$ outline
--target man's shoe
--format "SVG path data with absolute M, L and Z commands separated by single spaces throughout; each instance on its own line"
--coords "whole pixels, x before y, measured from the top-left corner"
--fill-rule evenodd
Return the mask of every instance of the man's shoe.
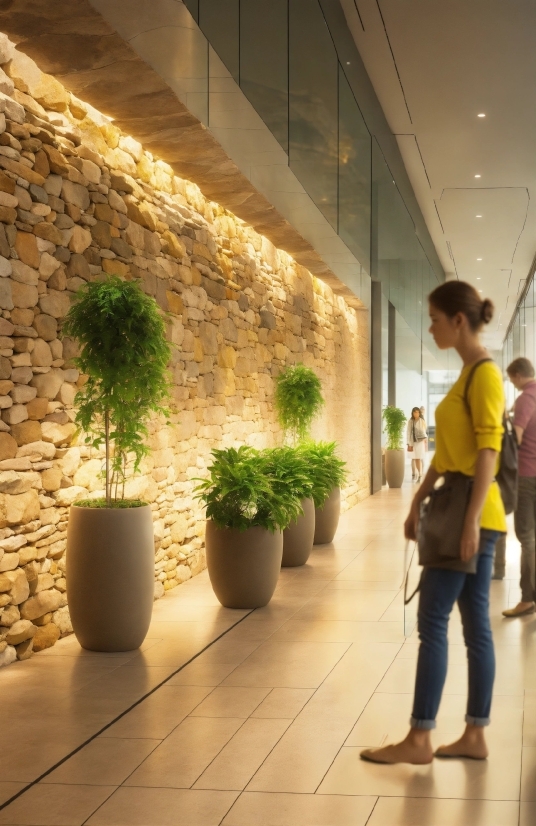
M 527 615 L 534 613 L 536 608 L 535 603 L 524 603 L 522 602 L 513 608 L 505 610 L 502 612 L 505 617 L 512 618 L 519 617 Z

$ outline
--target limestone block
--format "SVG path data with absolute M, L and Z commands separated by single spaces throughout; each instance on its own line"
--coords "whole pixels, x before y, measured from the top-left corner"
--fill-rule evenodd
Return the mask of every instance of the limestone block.
M 156 230 L 158 221 L 156 216 L 145 202 L 141 202 L 138 204 L 131 202 L 127 204 L 127 214 L 129 219 L 153 232 Z
M 6 409 L 10 408 L 13 404 L 13 399 L 9 396 L 0 396 L 0 409 Z
M 31 381 L 31 386 L 37 389 L 37 397 L 51 400 L 55 399 L 63 383 L 63 376 L 58 372 L 51 372 L 35 375 Z M 46 439 L 47 442 L 52 440 Z
M 10 393 L 10 395 L 14 403 L 19 404 L 25 404 L 35 398 L 36 394 L 35 388 L 30 387 L 27 385 L 16 385 Z
M 42 312 L 56 319 L 66 315 L 70 307 L 70 296 L 65 292 L 53 290 L 49 290 L 48 294 L 40 296 L 39 301 L 39 306 Z
M 41 257 L 41 260 L 39 266 L 39 273 L 42 278 L 46 281 L 60 266 L 60 262 L 54 257 L 47 252 L 44 252 Z
M 63 488 L 57 491 L 55 498 L 57 505 L 67 507 L 74 503 L 76 501 L 83 498 L 87 498 L 88 490 L 83 487 L 74 485 L 67 488 Z M 41 520 L 43 523 L 43 515 L 41 512 Z
M 65 476 L 72 477 L 79 467 L 81 462 L 81 455 L 80 448 L 76 447 L 71 447 L 66 451 L 64 456 L 60 459 L 60 465 Z
M 62 635 L 72 633 L 73 630 L 69 612 L 68 606 L 63 606 L 54 613 L 52 618 L 53 622 L 58 628 Z
M 33 326 L 36 330 L 39 336 L 46 341 L 50 341 L 56 339 L 58 324 L 55 318 L 44 313 L 39 313 L 34 319 Z
M 127 207 L 122 197 L 116 192 L 111 188 L 108 193 L 108 200 L 111 208 L 116 211 L 126 215 L 127 213 Z
M 3 411 L 2 416 L 3 420 L 10 425 L 14 425 L 24 421 L 29 417 L 25 406 L 20 404 L 10 406 L 12 407 Z
M 218 354 L 217 361 L 219 367 L 226 368 L 234 369 L 236 365 L 237 357 L 237 351 L 231 346 L 227 345 L 222 347 L 218 350 Z
M 0 461 L 15 458 L 17 451 L 17 444 L 15 440 L 10 434 L 6 433 L 0 433 Z
M 28 418 L 33 421 L 41 421 L 47 413 L 48 409 L 48 398 L 35 398 L 26 404 L 26 409 L 27 407 Z
M 14 88 L 14 84 L 12 79 L 8 77 L 4 71 L 0 68 L 0 92 L 4 93 L 8 95 L 12 95 Z
M 18 605 L 28 599 L 30 592 L 28 580 L 23 570 L 19 568 L 17 569 L 6 572 L 3 576 L 7 577 L 11 584 L 10 592 L 11 604 Z
M 53 492 L 60 489 L 63 472 L 59 467 L 45 469 L 41 474 L 42 486 L 46 492 Z
M 2 651 L 0 651 L 0 667 L 9 665 L 17 660 L 17 655 L 16 649 L 12 646 L 8 646 Z
M 35 588 L 35 593 L 39 593 L 43 591 L 47 591 L 54 586 L 54 577 L 48 572 L 38 574 L 37 580 L 37 584 Z
M 0 493 L 4 493 L 15 494 L 24 493 L 30 489 L 33 484 L 33 480 L 29 474 L 19 473 L 15 471 L 0 471 Z M 16 547 L 6 548 L 3 544 L 4 541 L 0 543 L 0 547 L 4 547 L 5 550 L 16 550 Z M 21 541 L 19 547 L 25 544 L 25 541 Z
M 15 246 L 19 259 L 24 263 L 31 267 L 35 268 L 39 268 L 40 258 L 36 236 L 27 232 L 17 231 Z
M 41 426 L 42 432 L 42 437 L 44 441 L 51 442 L 57 446 L 69 444 L 76 432 L 76 427 L 73 423 L 69 423 L 61 425 L 54 422 L 43 422 Z
M 65 383 L 61 386 L 58 397 L 61 402 L 68 407 L 73 406 L 74 402 L 78 389 L 71 384 Z
M 87 159 L 82 159 L 82 173 L 87 180 L 91 183 L 98 184 L 101 178 L 101 171 L 98 165 L 91 160 Z
M 92 239 L 91 233 L 86 229 L 77 225 L 73 228 L 73 232 L 69 244 L 69 249 L 76 253 L 82 253 L 90 246 Z
M 22 618 L 30 620 L 36 619 L 49 612 L 54 612 L 60 607 L 61 601 L 61 594 L 55 590 L 47 590 L 41 592 L 30 598 L 22 604 L 20 610 Z
M 34 637 L 36 629 L 32 622 L 26 619 L 21 619 L 14 623 L 10 628 L 5 638 L 7 643 L 10 645 L 16 645 Z
M 11 286 L 12 283 L 10 279 L 6 278 L 2 278 L 0 281 L 0 309 L 8 310 L 12 310 L 14 306 L 12 297 Z
M 53 360 L 52 352 L 49 344 L 43 339 L 39 338 L 34 341 L 34 348 L 31 354 L 31 358 L 32 366 L 47 367 L 51 365 Z
M 33 639 L 33 650 L 37 652 L 44 650 L 53 646 L 57 642 L 60 637 L 60 631 L 57 625 L 53 622 L 49 622 L 41 627 L 37 627 Z
M 36 306 L 38 299 L 37 287 L 11 280 L 11 291 L 14 307 L 21 308 L 28 308 Z
M 76 471 L 73 478 L 74 484 L 85 488 L 91 492 L 101 489 L 103 486 L 102 472 L 103 472 L 103 459 L 91 459 L 80 466 Z
M 41 222 L 35 226 L 34 233 L 37 237 L 49 242 L 54 245 L 61 246 L 63 245 L 63 235 L 59 228 L 56 226 L 47 222 Z
M 82 210 L 87 210 L 90 204 L 90 200 L 88 190 L 80 184 L 67 180 L 63 180 L 61 194 L 62 199 L 68 204 L 72 204 Z
M 34 286 L 38 285 L 39 275 L 38 271 L 18 260 L 14 259 L 11 263 L 12 269 L 12 279 L 21 283 Z
M 0 93 L 0 112 L 5 113 L 5 116 L 16 123 L 20 124 L 24 123 L 25 117 L 25 111 L 23 106 L 4 93 Z
M 218 351 L 217 328 L 215 325 L 208 322 L 201 322 L 199 326 L 199 334 L 205 355 L 216 355 Z
M 28 639 L 23 642 L 19 644 L 15 647 L 17 654 L 17 659 L 21 661 L 29 659 L 33 652 L 33 639 Z
M 9 525 L 16 525 L 25 524 L 35 519 L 39 519 L 39 504 L 38 493 L 34 488 L 27 491 L 27 492 L 15 495 L 5 494 L 0 494 L 0 501 L 2 509 L 5 514 L 5 522 Z
M 0 33 L 0 65 L 5 64 L 13 58 L 14 50 L 14 45 L 4 33 Z

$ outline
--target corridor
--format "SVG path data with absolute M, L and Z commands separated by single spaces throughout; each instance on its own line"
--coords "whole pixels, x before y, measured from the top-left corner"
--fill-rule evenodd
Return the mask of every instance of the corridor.
M 417 645 L 413 605 L 407 614 L 405 638 L 401 585 L 404 561 L 403 520 L 411 492 L 408 484 L 401 490 L 383 490 L 344 515 L 333 546 L 316 547 L 306 567 L 283 570 L 275 597 L 267 607 L 250 612 L 222 609 L 213 595 L 206 571 L 156 603 L 151 629 L 141 651 L 108 655 L 82 651 L 72 635 L 54 647 L 0 672 L 2 703 L 0 801 L 4 802 L 23 792 L 0 811 L 0 824 L 35 826 L 187 826 L 433 826 L 528 826 L 536 821 L 536 664 L 534 659 L 536 618 L 503 621 L 500 610 L 518 601 L 516 545 L 510 542 L 506 581 L 492 583 L 492 616 L 498 663 L 492 726 L 489 730 L 491 756 L 487 762 L 435 761 L 431 766 L 379 766 L 361 762 L 358 751 L 404 735 L 410 712 Z M 449 673 L 434 743 L 452 740 L 462 729 L 466 686 L 466 666 L 459 619 L 452 617 Z

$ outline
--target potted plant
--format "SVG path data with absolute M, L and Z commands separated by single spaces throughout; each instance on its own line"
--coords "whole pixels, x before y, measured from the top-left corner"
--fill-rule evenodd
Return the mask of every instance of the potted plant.
M 81 349 L 75 365 L 88 379 L 76 397 L 76 422 L 85 436 L 86 445 L 105 450 L 104 469 L 105 497 L 77 502 L 70 510 L 67 538 L 67 597 L 74 631 L 83 648 L 101 651 L 124 651 L 138 648 L 147 634 L 151 616 L 154 588 L 154 546 L 152 512 L 147 502 L 125 499 L 126 472 L 138 472 L 141 460 L 149 453 L 145 441 L 148 419 L 152 413 L 162 412 L 169 395 L 168 365 L 170 349 L 165 337 L 165 325 L 155 301 L 144 293 L 138 283 L 122 281 L 117 275 L 105 280 L 86 284 L 77 293 L 63 325 L 63 334 L 75 338 Z
M 270 600 L 277 584 L 283 553 L 283 530 L 300 514 L 300 501 L 285 473 L 279 471 L 278 458 L 273 451 L 258 451 L 247 446 L 212 451 L 213 459 L 207 479 L 199 480 L 195 496 L 206 505 L 206 548 L 208 572 L 215 594 L 223 606 L 231 608 L 253 608 L 265 606 Z
M 389 405 L 384 408 L 382 416 L 385 423 L 384 431 L 387 437 L 386 451 L 385 456 L 385 472 L 388 486 L 391 488 L 399 488 L 403 485 L 405 466 L 405 455 L 402 442 L 403 432 L 403 428 L 406 422 L 406 417 L 404 411 L 394 406 Z
M 321 390 L 321 383 L 315 372 L 301 363 L 285 367 L 275 379 L 276 387 L 274 401 L 279 423 L 284 433 L 284 439 L 294 447 L 308 438 L 312 422 L 324 403 Z M 302 511 L 298 518 L 284 532 L 283 567 L 305 564 L 312 550 L 315 528 L 315 511 L 314 502 L 310 494 L 311 484 L 309 479 L 309 492 L 305 491 L 298 482 L 298 493 L 301 497 Z M 303 462 L 303 457 L 287 452 L 286 461 L 292 464 Z
M 304 565 L 307 561 L 312 550 L 315 530 L 315 505 L 312 497 L 313 485 L 306 458 L 300 450 L 285 446 L 266 451 L 267 465 L 267 470 L 272 478 L 279 478 L 289 485 L 300 502 L 301 512 L 283 531 L 283 548 L 282 567 L 292 567 Z
M 327 544 L 333 541 L 338 525 L 340 514 L 340 490 L 346 479 L 347 473 L 345 469 L 346 465 L 336 454 L 336 442 L 312 442 L 302 445 L 299 449 L 306 461 L 312 484 L 312 494 L 315 506 L 315 523 L 314 544 Z

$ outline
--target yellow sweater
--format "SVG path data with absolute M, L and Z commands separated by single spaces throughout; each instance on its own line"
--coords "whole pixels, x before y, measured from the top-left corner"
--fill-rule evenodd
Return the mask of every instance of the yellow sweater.
M 456 471 L 474 477 L 478 451 L 487 448 L 500 452 L 503 432 L 502 418 L 505 407 L 505 400 L 501 373 L 496 364 L 490 361 L 482 364 L 476 369 L 467 395 L 471 411 L 471 417 L 464 402 L 464 389 L 472 365 L 465 366 L 456 382 L 436 410 L 436 450 L 431 464 L 439 474 L 449 471 Z M 484 506 L 481 519 L 481 528 L 506 532 L 505 512 L 498 485 L 495 480 L 491 485 Z M 500 461 L 497 456 L 497 469 Z

